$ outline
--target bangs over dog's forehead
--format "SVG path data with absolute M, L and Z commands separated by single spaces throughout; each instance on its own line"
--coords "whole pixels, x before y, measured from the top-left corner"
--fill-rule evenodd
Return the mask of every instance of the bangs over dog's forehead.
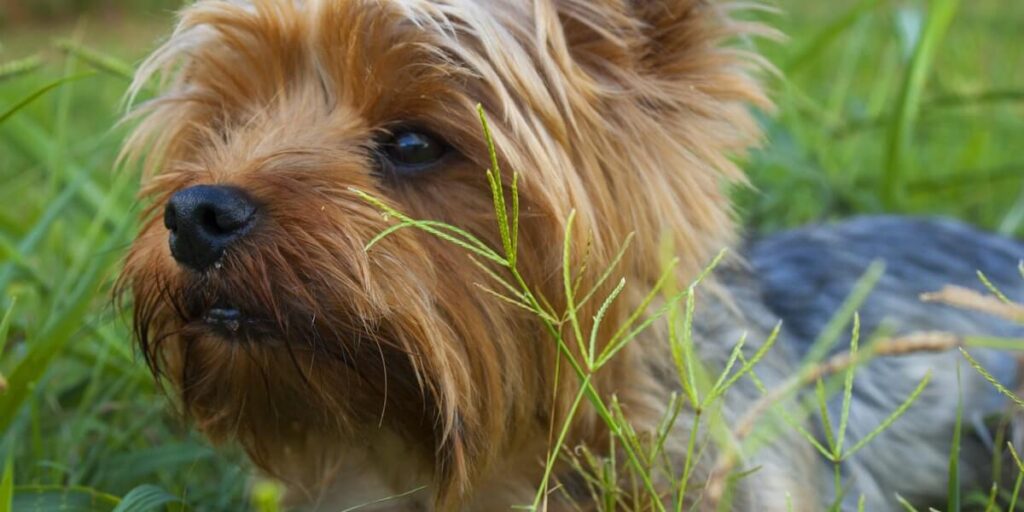
M 155 102 L 137 112 L 145 120 L 127 145 L 128 152 L 181 160 L 217 133 L 227 137 L 259 117 L 275 128 L 274 141 L 287 141 L 301 134 L 303 143 L 357 145 L 382 129 L 409 122 L 441 134 L 481 170 L 488 161 L 473 107 L 479 102 L 492 117 L 495 141 L 506 166 L 521 173 L 523 194 L 561 222 L 575 209 L 581 233 L 591 234 L 597 252 L 610 253 L 637 226 L 656 227 L 637 233 L 639 247 L 656 247 L 663 232 L 672 232 L 679 250 L 691 257 L 684 270 L 695 271 L 732 236 L 731 219 L 722 184 L 744 178 L 730 158 L 756 142 L 759 131 L 747 107 L 767 103 L 751 72 L 759 65 L 756 57 L 723 44 L 736 36 L 760 32 L 760 27 L 731 20 L 726 8 L 701 0 L 642 2 L 619 0 L 326 0 L 286 2 L 260 0 L 251 2 L 200 1 L 185 10 L 175 35 L 142 66 L 133 88 L 137 91 L 162 69 L 172 82 Z M 641 275 L 657 274 L 657 254 L 638 254 Z M 624 201 L 637 207 L 625 209 L 616 206 Z
M 298 101 L 296 96 L 310 95 L 311 108 L 319 110 L 342 108 L 354 113 L 373 128 L 397 122 L 449 122 L 456 133 L 467 127 L 476 134 L 480 128 L 463 122 L 477 102 L 485 101 L 490 110 L 506 113 L 513 125 L 525 125 L 542 120 L 547 128 L 562 133 L 573 111 L 565 77 L 572 72 L 567 59 L 556 58 L 554 49 L 565 44 L 533 44 L 549 37 L 537 16 L 557 16 L 527 2 L 483 2 L 472 0 L 427 1 L 421 0 L 324 0 L 301 2 L 202 2 L 184 12 L 176 34 L 144 67 L 137 80 L 145 80 L 157 70 L 184 60 L 182 81 L 189 85 L 176 91 L 178 99 L 217 109 L 219 115 L 244 115 L 277 103 Z

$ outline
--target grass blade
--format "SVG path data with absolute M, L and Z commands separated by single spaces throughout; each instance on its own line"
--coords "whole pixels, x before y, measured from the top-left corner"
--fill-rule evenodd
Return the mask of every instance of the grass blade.
M 918 510 L 908 501 L 901 495 L 897 494 L 896 497 L 897 501 L 903 509 L 909 512 L 918 512 Z
M 576 213 L 573 209 L 568 216 L 563 242 L 562 253 L 562 273 L 567 317 L 581 357 L 587 358 L 587 365 L 592 368 L 595 364 L 593 358 L 588 356 L 588 351 L 584 344 L 585 343 L 582 332 L 582 328 L 578 317 L 573 288 L 571 257 L 572 247 L 572 230 Z
M 0 396 L 0 431 L 5 431 L 14 419 L 21 404 L 31 396 L 30 389 L 38 379 L 42 377 L 52 361 L 58 356 L 68 340 L 81 330 L 85 319 L 90 311 L 97 289 L 106 276 L 110 266 L 120 253 L 108 246 L 103 248 L 101 257 L 97 258 L 90 267 L 84 270 L 74 288 L 55 293 L 54 303 L 66 304 L 66 307 L 54 312 L 53 320 L 44 326 L 33 345 L 29 347 L 27 353 L 11 373 L 9 381 L 10 392 Z M 124 237 L 129 225 L 133 225 L 129 216 L 124 221 L 112 235 L 110 244 L 116 244 Z
M 778 339 L 781 332 L 782 325 L 780 321 L 773 328 L 768 337 L 749 360 L 743 357 L 742 352 L 739 355 L 743 363 L 740 369 L 725 382 L 721 387 L 719 392 L 711 396 L 710 399 L 715 399 L 734 385 L 740 378 L 749 373 L 754 379 L 756 385 L 760 388 L 764 388 L 753 372 L 753 368 L 763 359 L 775 344 Z
M 12 313 L 16 303 L 16 299 L 12 299 L 9 307 L 2 320 L 0 320 L 0 357 L 3 356 L 8 337 Z M 2 373 L 0 373 L 0 394 L 4 393 L 7 389 L 7 383 L 6 379 Z
M 819 57 L 829 46 L 866 14 L 877 6 L 880 0 L 861 0 L 846 12 L 820 29 L 806 44 L 802 46 L 784 66 L 783 70 L 786 74 L 791 75 L 798 73 Z
M 113 512 L 147 512 L 162 507 L 167 504 L 182 501 L 177 497 L 170 494 L 161 488 L 154 485 L 146 484 L 134 488 L 122 498 L 119 504 L 114 508 Z
M 848 458 L 872 441 L 878 435 L 889 428 L 892 424 L 902 416 L 917 399 L 930 381 L 931 377 L 931 373 L 929 371 L 914 390 L 903 403 L 884 420 L 873 430 L 867 435 L 860 440 L 844 454 L 843 459 Z
M 883 201 L 889 209 L 897 209 L 902 202 L 903 186 L 902 176 L 908 163 L 905 154 L 909 144 L 915 122 L 919 113 L 922 96 L 936 50 L 952 22 L 960 0 L 932 0 L 929 4 L 929 11 L 923 34 L 919 38 L 905 75 L 891 122 L 886 144 L 885 172 L 882 177 L 882 193 Z
M 415 220 L 402 213 L 373 196 L 355 188 L 348 188 L 365 201 L 378 208 L 386 214 L 392 216 L 401 221 L 444 240 L 448 241 L 476 255 L 494 262 L 502 266 L 508 266 L 508 262 L 498 254 L 489 248 L 481 241 L 473 237 L 461 238 L 461 234 L 466 232 L 456 227 L 445 224 L 443 230 L 437 227 L 438 222 Z M 450 233 L 455 233 L 460 236 L 457 236 Z
M 805 367 L 824 359 L 839 338 L 845 327 L 853 318 L 858 310 L 867 298 L 885 272 L 885 263 L 876 260 L 868 268 L 855 284 L 853 288 L 838 310 L 830 319 L 808 351 L 802 363 Z
M 17 302 L 17 298 L 12 298 L 9 306 L 2 320 L 0 320 L 0 356 L 4 353 L 10 328 L 12 315 Z
M 956 418 L 949 460 L 948 490 L 947 492 L 948 498 L 947 511 L 952 512 L 960 512 L 961 506 L 959 459 L 961 441 L 963 406 L 963 395 L 960 368 L 959 363 L 957 366 L 957 390 L 958 396 Z
M 32 485 L 28 486 L 18 486 L 15 490 L 12 511 L 19 512 L 112 512 L 120 501 L 117 497 L 87 487 L 77 486 Z
M 1008 442 L 1007 445 L 1009 452 L 1017 468 L 1018 472 L 1014 485 L 1011 497 L 1009 509 L 1011 511 L 1016 511 L 1019 493 L 1022 483 L 1024 483 L 1024 466 L 1016 450 L 1011 442 Z
M 0 479 L 0 512 L 13 512 L 13 502 L 14 488 L 13 483 L 14 477 L 13 454 L 9 453 L 6 459 L 2 476 Z
M 739 340 L 734 347 L 729 356 L 723 369 L 719 375 L 716 381 L 712 386 L 708 396 L 712 398 L 716 396 L 720 393 L 724 393 L 728 389 L 725 385 L 727 379 L 730 375 L 735 364 L 739 359 L 742 353 L 742 349 L 746 342 L 747 336 L 747 332 L 743 332 Z
M 828 446 L 831 450 L 831 457 L 834 461 L 842 452 L 836 449 L 838 445 L 834 432 L 831 416 L 828 409 L 827 398 L 823 381 L 818 379 L 815 385 L 815 394 L 816 404 L 819 412 L 822 429 L 824 435 Z M 839 489 L 836 489 L 838 495 Z
M 2 123 L 23 108 L 40 97 L 66 83 L 78 80 L 85 77 L 92 76 L 94 73 L 85 73 L 75 75 L 62 77 L 38 88 L 31 93 L 15 103 L 5 111 L 0 112 L 0 123 Z
M 373 506 L 387 502 L 397 500 L 409 496 L 425 489 L 426 489 L 426 486 L 421 486 L 399 494 L 386 497 L 375 500 L 341 510 L 341 512 L 354 512 L 365 508 L 367 509 Z

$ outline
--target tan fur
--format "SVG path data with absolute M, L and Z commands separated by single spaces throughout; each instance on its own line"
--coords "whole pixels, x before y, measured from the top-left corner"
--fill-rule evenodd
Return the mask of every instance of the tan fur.
M 700 0 L 629 1 L 625 0 L 349 0 L 232 2 L 201 0 L 183 11 L 175 34 L 142 65 L 132 90 L 138 93 L 159 76 L 161 93 L 133 111 L 139 125 L 125 147 L 129 160 L 141 159 L 145 168 L 143 227 L 128 256 L 121 285 L 134 296 L 136 328 L 143 352 L 154 371 L 171 381 L 186 412 L 211 440 L 240 442 L 259 468 L 286 481 L 305 503 L 358 503 L 371 488 L 396 494 L 425 483 L 430 488 L 410 502 L 450 509 L 492 510 L 529 501 L 540 477 L 550 424 L 565 415 L 577 388 L 576 379 L 565 371 L 554 395 L 555 346 L 535 318 L 474 288 L 490 279 L 458 248 L 416 230 L 401 230 L 366 252 L 365 243 L 393 223 L 349 189 L 364 190 L 414 217 L 450 222 L 500 247 L 484 171 L 489 163 L 473 105 L 480 103 L 488 113 L 503 167 L 521 173 L 522 225 L 519 266 L 529 284 L 555 305 L 562 304 L 561 248 L 571 210 L 577 266 L 588 253 L 584 286 L 599 276 L 630 232 L 637 236 L 620 269 L 634 291 L 610 312 L 607 326 L 619 322 L 660 273 L 659 241 L 670 232 L 681 259 L 679 279 L 685 282 L 734 236 L 725 186 L 744 180 L 731 158 L 755 142 L 759 133 L 748 107 L 767 103 L 751 73 L 758 60 L 725 43 L 763 29 L 729 20 L 727 8 Z M 194 184 L 232 184 L 248 191 L 267 214 L 260 228 L 228 251 L 222 267 L 201 276 L 182 269 L 171 259 L 159 213 L 171 193 Z M 414 122 L 444 136 L 462 155 L 441 171 L 413 182 L 384 183 L 371 173 L 373 136 L 397 124 Z M 666 358 L 665 344 L 653 338 L 627 349 L 596 378 L 602 394 L 617 394 L 641 431 L 657 418 L 669 392 L 648 373 L 644 361 Z M 273 338 L 226 344 L 196 322 L 203 311 L 225 298 L 272 324 Z M 586 407 L 575 422 L 569 445 L 606 446 L 607 428 Z M 580 312 L 581 319 L 592 319 L 596 303 Z

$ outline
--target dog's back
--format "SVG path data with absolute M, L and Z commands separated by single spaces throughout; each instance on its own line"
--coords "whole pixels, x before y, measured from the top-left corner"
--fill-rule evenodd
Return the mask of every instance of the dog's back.
M 897 335 L 922 331 L 940 331 L 959 334 L 1024 338 L 1024 327 L 995 317 L 939 304 L 921 302 L 920 295 L 950 284 L 986 292 L 976 272 L 980 271 L 1013 301 L 1024 299 L 1024 280 L 1017 268 L 1024 255 L 1024 243 L 981 232 L 954 221 L 880 216 L 858 218 L 838 224 L 809 227 L 749 242 L 746 255 L 758 280 L 762 303 L 784 322 L 782 340 L 797 359 L 802 359 L 873 261 L 884 262 L 885 272 L 859 309 L 864 338 L 879 332 Z M 931 383 L 904 416 L 843 465 L 845 503 L 852 505 L 864 493 L 868 510 L 892 510 L 897 506 L 896 493 L 917 504 L 942 506 L 946 492 L 949 454 L 952 443 L 959 393 L 963 395 L 962 487 L 987 488 L 993 480 L 991 465 L 995 448 L 985 420 L 1007 410 L 1007 401 L 954 351 L 879 358 L 857 371 L 847 439 L 852 443 L 868 434 L 907 398 L 927 372 L 931 372 Z M 1018 364 L 1014 354 L 971 348 L 971 354 L 1011 390 L 1018 386 Z M 841 397 L 835 397 L 829 405 L 832 418 L 840 418 Z M 832 350 L 847 350 L 850 331 L 846 335 Z M 829 483 L 823 491 L 826 495 L 834 491 Z

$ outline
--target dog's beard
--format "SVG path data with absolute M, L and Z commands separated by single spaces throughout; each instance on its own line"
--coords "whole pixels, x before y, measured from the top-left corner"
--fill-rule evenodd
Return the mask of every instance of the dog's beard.
M 121 284 L 134 298 L 134 328 L 142 355 L 155 374 L 168 379 L 177 393 L 182 411 L 196 421 L 201 430 L 215 440 L 239 439 L 258 465 L 272 472 L 283 451 L 298 452 L 317 438 L 357 439 L 362 429 L 382 426 L 411 439 L 436 440 L 444 436 L 437 430 L 442 413 L 436 399 L 438 382 L 424 372 L 418 347 L 410 341 L 411 332 L 424 332 L 425 326 L 403 324 L 401 319 L 440 323 L 433 313 L 392 320 L 392 312 L 386 311 L 387 298 L 376 304 L 365 286 L 354 287 L 338 278 L 341 254 L 353 254 L 352 248 L 330 247 L 290 249 L 290 243 L 260 247 L 260 241 L 233 248 L 215 267 L 201 274 L 179 267 L 166 256 L 166 237 L 155 228 L 142 236 L 130 258 Z M 335 254 L 329 268 L 321 269 L 308 262 L 311 249 Z M 352 259 L 367 257 L 359 247 Z
M 302 487 L 316 487 L 330 475 L 283 475 L 282 468 L 319 466 L 326 472 L 345 460 L 345 452 L 384 431 L 397 436 L 413 449 L 438 487 L 465 485 L 469 469 L 500 449 L 513 434 L 529 431 L 548 409 L 547 378 L 554 347 L 543 340 L 520 312 L 467 292 L 467 282 L 485 282 L 489 278 L 471 270 L 467 256 L 422 233 L 401 232 L 380 241 L 368 252 L 361 243 L 345 245 L 352 237 L 323 231 L 350 228 L 322 224 L 283 229 L 262 225 L 263 235 L 240 241 L 206 272 L 198 273 L 176 264 L 167 250 L 167 232 L 153 221 L 143 230 L 128 258 L 120 287 L 134 299 L 134 327 L 141 352 L 154 374 L 170 383 L 182 411 L 213 441 L 239 441 L 260 468 L 287 481 L 302 478 Z M 375 214 L 363 223 L 377 222 L 376 230 L 386 230 L 385 219 Z M 288 463 L 297 457 L 322 460 L 315 464 Z M 288 235 L 293 232 L 303 233 L 303 244 Z M 463 267 L 459 274 L 441 269 Z

